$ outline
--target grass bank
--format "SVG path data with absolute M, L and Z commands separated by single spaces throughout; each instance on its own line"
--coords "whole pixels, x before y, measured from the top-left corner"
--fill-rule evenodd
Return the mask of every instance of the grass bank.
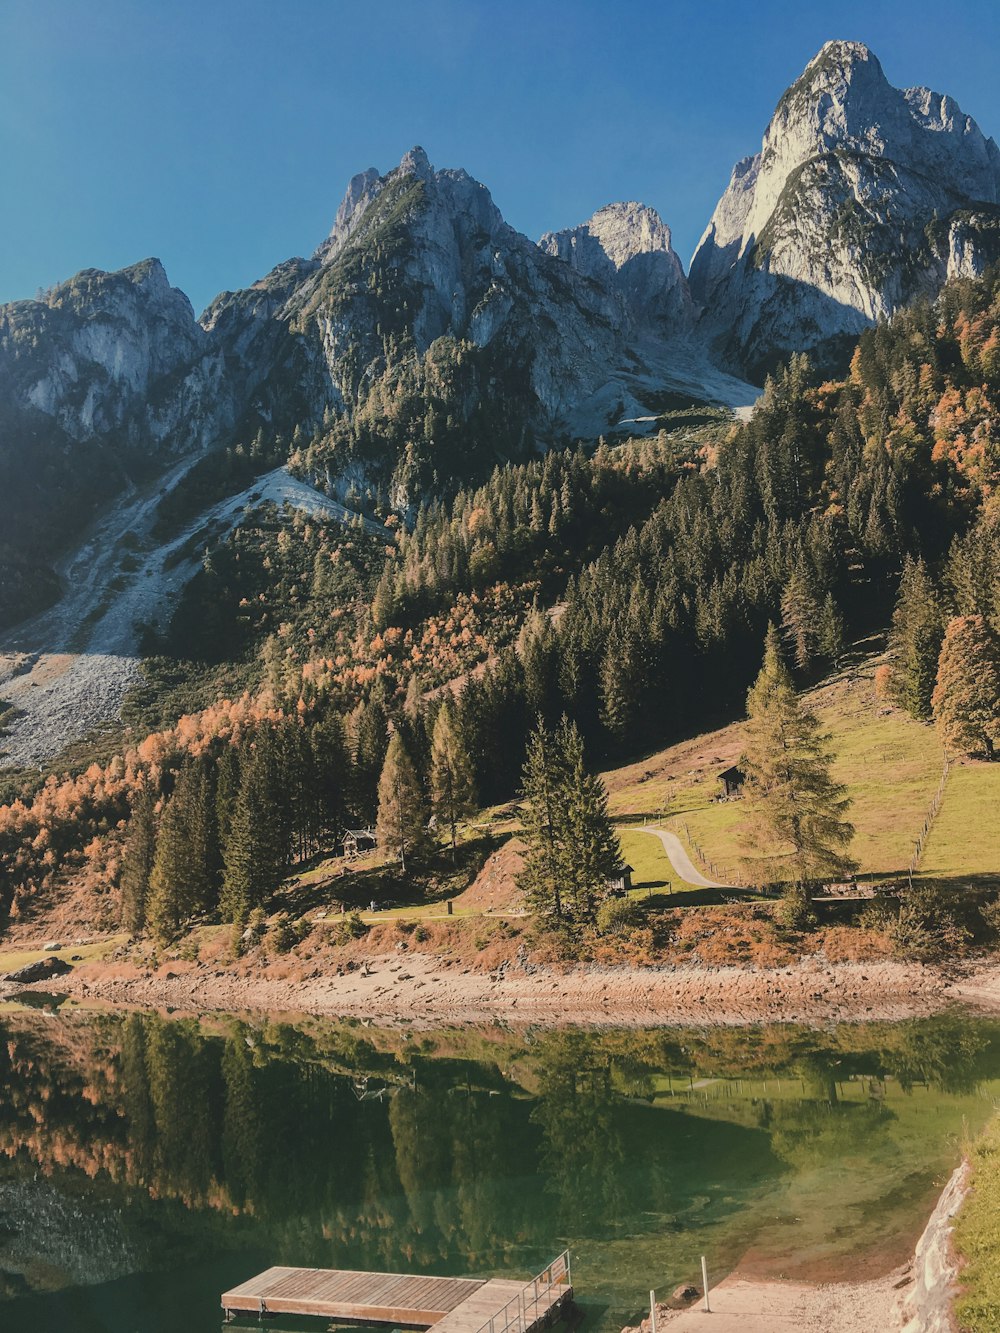
M 963 1289 L 954 1309 L 961 1333 L 993 1333 L 1000 1328 L 1000 1117 L 995 1117 L 970 1150 L 972 1171 L 970 1192 L 959 1216 L 954 1235 L 955 1247 L 965 1263 L 962 1273 Z

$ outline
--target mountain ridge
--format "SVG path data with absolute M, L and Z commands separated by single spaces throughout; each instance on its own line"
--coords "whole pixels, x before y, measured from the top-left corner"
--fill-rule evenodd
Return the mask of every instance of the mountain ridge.
M 351 177 L 328 232 L 311 256 L 288 259 L 242 291 L 219 293 L 199 318 L 154 258 L 110 274 L 89 268 L 33 301 L 0 306 L 0 483 L 11 511 L 2 558 L 13 571 L 26 552 L 37 566 L 48 546 L 62 547 L 124 487 L 166 470 L 177 458 L 228 446 L 292 462 L 299 475 L 358 508 L 391 507 L 410 518 L 422 498 L 486 475 L 496 462 L 611 431 L 656 429 L 656 403 L 671 397 L 748 408 L 764 372 L 797 350 L 825 360 L 872 324 L 956 276 L 975 276 L 1000 256 L 1000 151 L 953 99 L 924 88 L 894 89 L 873 53 L 860 42 L 829 42 L 781 97 L 756 154 L 738 162 L 685 275 L 667 224 L 654 209 L 635 201 L 608 203 L 585 222 L 531 240 L 507 224 L 486 186 L 461 169 L 435 169 L 419 145 L 383 176 L 373 166 Z M 37 606 L 38 583 L 12 576 L 0 596 L 0 625 Z

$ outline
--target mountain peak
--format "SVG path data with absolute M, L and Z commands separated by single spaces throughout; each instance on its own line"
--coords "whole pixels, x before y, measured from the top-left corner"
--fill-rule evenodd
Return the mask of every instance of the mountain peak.
M 690 280 L 695 300 L 705 308 L 704 321 L 737 364 L 760 366 L 765 357 L 818 346 L 837 335 L 853 335 L 922 293 L 933 293 L 952 272 L 972 272 L 990 260 L 996 247 L 994 210 L 1000 201 L 1000 150 L 950 98 L 924 89 L 900 90 L 889 83 L 876 56 L 861 42 L 837 41 L 826 43 L 779 101 L 758 153 L 738 164 L 692 261 Z M 987 210 L 971 222 L 963 215 L 985 204 Z
M 807 65 L 803 77 L 814 71 L 837 68 L 849 73 L 857 66 L 870 65 L 881 74 L 883 69 L 876 56 L 866 44 L 858 41 L 842 39 L 834 39 L 826 42 Z
M 643 321 L 667 321 L 675 332 L 688 323 L 691 311 L 690 299 L 681 264 L 672 247 L 670 230 L 655 209 L 636 201 L 608 203 L 579 226 L 543 235 L 539 242 L 540 249 L 564 260 L 579 272 L 619 293 L 629 309 Z
M 423 180 L 428 180 L 434 174 L 434 170 L 424 149 L 418 145 L 410 149 L 402 158 L 395 174 L 404 175 L 413 175 Z

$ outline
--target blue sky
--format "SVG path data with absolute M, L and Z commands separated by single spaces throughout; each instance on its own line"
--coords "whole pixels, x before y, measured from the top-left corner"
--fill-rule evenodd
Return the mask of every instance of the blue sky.
M 657 208 L 671 227 L 685 266 L 736 159 L 755 150 L 777 98 L 827 38 L 866 40 L 898 86 L 922 83 L 952 94 L 989 134 L 1000 135 L 1000 5 L 972 0 L 948 10 L 923 0 L 826 3 L 554 0 L 1 0 L 0 5 L 0 301 L 24 297 L 87 266 L 114 268 L 157 254 L 199 311 L 218 290 L 246 285 L 285 257 L 310 252 L 327 232 L 348 177 L 371 164 L 387 171 L 417 142 L 437 166 L 462 166 L 488 185 L 509 222 L 530 235 L 581 221 L 607 201 L 635 197 Z

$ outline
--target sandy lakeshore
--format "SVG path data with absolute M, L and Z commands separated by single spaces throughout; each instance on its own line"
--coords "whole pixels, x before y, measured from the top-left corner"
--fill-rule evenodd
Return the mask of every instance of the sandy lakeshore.
M 814 958 L 783 968 L 621 967 L 579 965 L 562 969 L 542 965 L 511 963 L 489 973 L 428 953 L 373 956 L 353 971 L 316 970 L 304 977 L 275 976 L 268 971 L 239 973 L 181 961 L 147 973 L 128 963 L 85 964 L 42 987 L 97 1001 L 192 1010 L 290 1011 L 431 1025 L 449 1022 L 496 1020 L 552 1025 L 650 1026 L 672 1024 L 739 1026 L 765 1022 L 891 1021 L 931 1014 L 958 1000 L 983 1009 L 1000 1009 L 1000 967 L 990 967 L 958 981 L 929 965 L 888 961 L 831 964 Z

